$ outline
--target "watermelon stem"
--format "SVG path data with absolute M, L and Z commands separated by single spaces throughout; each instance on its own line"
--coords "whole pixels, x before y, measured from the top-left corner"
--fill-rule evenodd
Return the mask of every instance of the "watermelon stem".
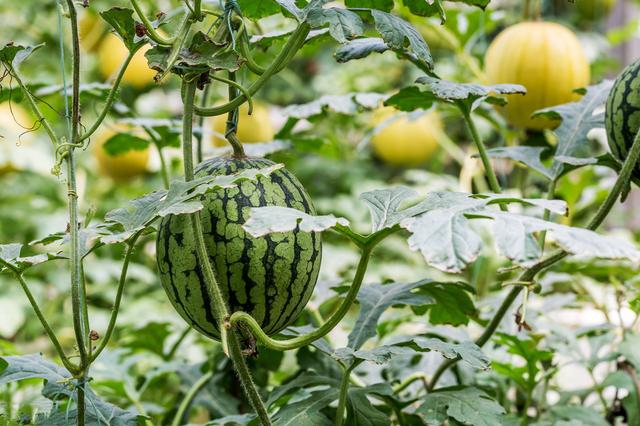
M 640 158 L 640 130 L 636 135 L 633 144 L 623 165 L 617 180 L 604 202 L 600 206 L 595 215 L 585 228 L 594 232 L 601 225 L 611 211 L 625 188 L 630 184 L 633 172 Z M 515 286 L 508 294 L 483 333 L 475 342 L 480 347 L 484 346 L 490 339 L 495 332 L 511 306 L 523 288 L 522 286 Z M 567 251 L 559 250 L 549 256 L 523 272 L 518 281 L 525 282 L 532 282 L 537 274 L 543 270 L 548 268 L 568 256 Z M 429 391 L 433 390 L 439 379 L 449 368 L 457 363 L 460 358 L 443 361 L 436 371 L 428 387 Z
M 224 352 L 231 358 L 244 390 L 263 425 L 272 425 L 265 406 L 255 386 L 238 341 L 235 331 L 225 328 L 225 319 L 228 315 L 228 308 L 217 281 L 207 251 L 204 239 L 202 222 L 199 212 L 189 216 L 191 223 L 195 240 L 197 258 L 201 264 L 206 286 L 212 300 L 211 307 L 214 313 L 219 330 Z M 193 152 L 193 125 L 196 87 L 198 78 L 193 76 L 186 76 L 182 86 L 184 108 L 183 125 L 183 154 L 185 181 L 192 181 L 194 177 Z
M 469 110 L 463 106 L 459 106 L 462 112 L 469 131 L 479 152 L 491 190 L 498 195 L 502 190 L 492 167 L 490 159 L 488 155 L 486 147 L 474 123 Z M 501 204 L 500 207 L 504 212 L 507 209 L 505 205 Z
M 362 248 L 362 254 L 353 281 L 345 298 L 339 307 L 323 325 L 313 331 L 301 336 L 285 340 L 279 340 L 269 337 L 262 329 L 258 323 L 250 314 L 241 311 L 235 312 L 231 315 L 229 322 L 230 327 L 235 328 L 240 322 L 248 327 L 256 339 L 261 343 L 271 349 L 282 351 L 291 350 L 306 346 L 323 337 L 333 330 L 341 321 L 350 309 L 357 296 L 365 275 L 372 250 L 379 240 L 377 240 L 373 240 Z

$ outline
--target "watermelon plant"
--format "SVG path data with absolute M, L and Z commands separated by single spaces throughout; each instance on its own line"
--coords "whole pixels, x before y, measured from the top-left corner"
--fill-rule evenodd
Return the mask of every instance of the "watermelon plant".
M 601 74 L 620 72 L 588 41 L 590 35 L 570 26 L 586 16 L 585 6 L 568 1 L 394 0 L 116 0 L 0 2 L 6 33 L 0 47 L 1 78 L 0 215 L 0 414 L 3 424 L 82 425 L 492 425 L 639 424 L 640 289 L 637 279 L 637 228 L 620 214 L 634 197 L 640 157 L 636 61 L 613 82 Z

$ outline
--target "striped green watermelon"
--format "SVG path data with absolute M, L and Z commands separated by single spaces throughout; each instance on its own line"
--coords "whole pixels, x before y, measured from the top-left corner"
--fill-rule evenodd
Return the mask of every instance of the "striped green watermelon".
M 273 234 L 258 238 L 248 235 L 242 228 L 252 207 L 277 206 L 294 208 L 310 214 L 315 213 L 311 200 L 304 188 L 294 175 L 282 168 L 254 181 L 243 181 L 236 187 L 209 192 L 204 199 L 205 208 L 201 213 L 207 249 L 209 257 L 230 312 L 243 311 L 252 315 L 267 334 L 275 334 L 293 322 L 300 314 L 313 292 L 319 272 L 321 257 L 321 235 L 297 231 Z M 173 306 L 184 319 L 202 334 L 218 340 L 220 336 L 197 256 L 189 217 L 183 215 L 166 217 L 161 221 L 157 238 L 157 259 L 162 284 Z M 272 166 L 273 162 L 263 159 L 217 158 L 203 162 L 196 170 L 196 177 L 208 175 L 230 175 L 246 169 L 254 169 Z
M 607 132 L 609 146 L 614 157 L 620 161 L 624 161 L 634 141 L 636 135 L 640 127 L 640 60 L 628 66 L 617 78 L 609 95 L 606 106 L 605 125 Z M 634 171 L 634 177 L 640 177 L 640 164 Z

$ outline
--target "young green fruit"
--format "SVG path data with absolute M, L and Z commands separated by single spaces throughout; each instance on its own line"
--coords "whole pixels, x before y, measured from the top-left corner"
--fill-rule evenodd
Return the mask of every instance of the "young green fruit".
M 248 218 L 252 207 L 277 206 L 294 208 L 310 214 L 316 213 L 310 198 L 296 177 L 285 169 L 279 169 L 266 176 L 262 176 L 256 181 L 243 181 L 236 187 L 211 191 L 203 197 L 204 209 L 201 214 L 207 251 L 219 285 L 231 313 L 241 311 L 249 313 L 269 335 L 277 333 L 293 322 L 299 316 L 312 294 L 318 277 L 321 258 L 321 242 L 319 234 L 302 232 L 297 230 L 255 238 L 246 233 L 242 227 Z M 173 306 L 184 319 L 197 330 L 208 337 L 219 339 L 220 334 L 196 250 L 189 216 L 167 216 L 160 223 L 157 241 L 157 260 L 162 284 Z M 216 158 L 204 162 L 196 169 L 196 177 L 234 174 L 243 170 L 270 167 L 274 162 L 263 159 Z

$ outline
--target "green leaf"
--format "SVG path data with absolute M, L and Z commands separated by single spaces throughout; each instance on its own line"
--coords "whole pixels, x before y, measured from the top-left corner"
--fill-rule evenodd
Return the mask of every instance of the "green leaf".
M 485 201 L 472 198 L 466 194 L 456 193 L 430 193 L 421 204 L 426 206 L 426 213 L 414 218 L 409 218 L 402 221 L 400 225 L 412 234 L 408 241 L 410 248 L 415 251 L 419 250 L 430 265 L 439 269 L 450 272 L 459 272 L 476 259 L 482 248 L 482 240 L 475 230 L 471 227 L 465 214 L 479 211 L 484 209 L 486 205 Z
M 257 417 L 253 414 L 244 414 L 240 415 L 234 415 L 226 416 L 222 418 L 216 419 L 208 423 L 207 422 L 207 426 L 249 426 L 255 424 Z
M 274 0 L 284 9 L 288 12 L 299 22 L 303 22 L 306 18 L 306 12 L 298 7 L 295 0 Z
M 377 232 L 383 229 L 390 228 L 398 224 L 405 218 L 415 215 L 414 210 L 410 208 L 399 210 L 400 206 L 410 200 L 417 196 L 417 192 L 407 187 L 402 186 L 389 189 L 375 190 L 361 194 L 360 198 L 366 203 L 371 215 L 372 225 L 372 232 Z
M 522 85 L 511 84 L 484 85 L 469 83 L 456 83 L 449 81 L 439 79 L 429 76 L 420 77 L 416 82 L 424 95 L 422 102 L 415 102 L 415 109 L 424 109 L 430 107 L 434 101 L 438 101 L 455 104 L 464 111 L 472 112 L 484 102 L 496 105 L 505 105 L 508 101 L 501 95 L 520 94 L 525 94 L 526 90 Z M 415 89 L 403 89 L 400 93 L 404 90 L 411 90 L 408 94 L 412 99 L 418 99 Z M 407 108 L 407 94 L 403 95 L 398 95 L 400 100 L 404 100 L 403 108 Z M 390 105 L 395 105 L 394 96 L 386 102 Z
M 291 394 L 294 394 L 302 389 L 326 386 L 338 387 L 340 383 L 338 379 L 333 378 L 322 375 L 313 371 L 303 371 L 295 377 L 284 384 L 274 389 L 266 402 L 267 406 L 270 406 L 277 402 L 282 398 Z
M 150 322 L 143 326 L 130 330 L 122 335 L 124 335 L 121 345 L 124 347 L 129 348 L 135 351 L 139 350 L 151 352 L 162 357 L 164 354 L 164 348 L 166 340 L 171 334 L 171 324 L 164 322 Z
M 346 7 L 351 8 L 357 8 L 376 9 L 381 10 L 387 12 L 391 12 L 394 6 L 394 0 L 345 0 Z
M 341 63 L 345 63 L 352 60 L 361 59 L 366 57 L 373 53 L 384 53 L 390 49 L 383 39 L 379 38 L 363 38 L 359 39 L 355 39 L 340 47 L 336 50 L 335 55 L 337 62 Z
M 334 423 L 324 414 L 321 411 L 338 398 L 338 390 L 335 388 L 312 393 L 311 396 L 303 400 L 289 403 L 284 406 L 273 416 L 274 426 L 330 426 Z
M 313 8 L 308 13 L 307 20 L 310 25 L 315 28 L 321 27 L 327 24 L 329 25 L 329 32 L 332 37 L 340 43 L 346 43 L 350 40 L 362 35 L 364 31 L 364 24 L 361 18 L 355 13 L 345 9 L 337 8 Z
M 427 425 L 439 426 L 446 423 L 452 419 L 464 425 L 483 426 L 493 426 L 501 424 L 501 419 L 505 412 L 499 404 L 477 388 L 464 388 L 460 389 L 436 391 L 431 393 L 424 397 L 422 405 L 415 412 L 420 416 Z
M 62 259 L 63 257 L 56 253 L 52 253 L 40 254 L 32 256 L 24 257 L 21 256 L 23 245 L 18 243 L 14 243 L 12 244 L 0 245 L 0 258 L 14 267 L 20 272 L 23 272 L 29 268 L 52 260 Z M 0 264 L 0 272 L 4 270 L 4 266 Z
M 251 208 L 250 216 L 243 226 L 243 229 L 252 236 L 257 238 L 268 234 L 291 231 L 297 228 L 304 232 L 321 232 L 335 227 L 339 225 L 347 227 L 349 223 L 345 218 L 337 218 L 333 215 L 317 216 L 313 216 L 301 211 L 291 208 L 275 206 L 269 206 L 267 207 Z
M 358 426 L 388 426 L 390 423 L 388 415 L 375 407 L 371 402 L 369 396 L 376 395 L 386 397 L 393 397 L 393 391 L 390 385 L 386 383 L 380 383 L 375 385 L 359 388 L 355 387 L 351 387 L 348 391 L 347 417 L 349 425 Z
M 495 220 L 492 229 L 500 252 L 520 265 L 528 266 L 540 259 L 541 252 L 534 234 L 543 231 L 552 233 L 557 244 L 570 253 L 575 255 L 609 259 L 640 259 L 640 253 L 630 243 L 614 238 L 602 236 L 592 231 L 580 228 L 573 228 L 532 217 L 494 210 L 489 208 L 492 204 L 505 204 L 516 202 L 539 207 L 562 213 L 566 212 L 566 207 L 563 203 L 498 196 L 471 196 L 461 193 L 441 193 L 429 193 L 425 199 L 413 208 L 425 211 L 421 215 L 403 220 L 400 225 L 412 234 L 408 241 L 410 249 L 421 252 L 430 265 L 448 272 L 459 272 L 476 259 L 482 248 L 483 243 L 478 231 L 471 226 L 469 220 L 489 218 Z
M 26 46 L 18 45 L 13 43 L 9 43 L 4 46 L 0 51 L 0 61 L 9 65 L 13 68 L 17 70 L 24 61 L 35 51 L 44 46 L 44 44 L 33 46 Z
M 284 116 L 300 119 L 305 119 L 321 115 L 329 112 L 350 115 L 354 115 L 358 114 L 364 110 L 371 110 L 379 108 L 387 96 L 382 94 L 374 93 L 352 93 L 344 95 L 325 95 L 314 101 L 304 104 L 296 104 L 286 107 L 283 111 Z
M 174 64 L 172 71 L 179 75 L 194 72 L 218 71 L 222 70 L 231 71 L 237 71 L 245 61 L 237 52 L 230 50 L 225 51 L 208 36 L 200 31 L 193 35 L 191 44 L 187 49 L 183 49 L 180 53 Z M 149 63 L 149 67 L 161 73 L 166 72 L 171 53 L 171 49 L 167 47 L 156 46 L 144 53 Z
M 640 261 L 640 253 L 631 243 L 617 238 L 601 235 L 589 230 L 562 225 L 532 217 L 509 213 L 499 212 L 492 212 L 485 215 L 495 220 L 493 230 L 500 252 L 518 264 L 525 266 L 529 266 L 538 261 L 541 255 L 540 249 L 535 238 L 535 234 L 542 231 L 549 232 L 558 245 L 570 254 L 582 257 L 609 259 L 628 259 L 635 262 Z
M 432 282 L 428 280 L 425 280 L 412 283 L 396 283 L 384 285 L 379 284 L 375 284 L 364 286 L 360 291 L 357 299 L 360 305 L 360 310 L 356 322 L 348 339 L 348 347 L 357 350 L 370 338 L 375 336 L 377 332 L 376 327 L 379 319 L 386 309 L 394 305 L 407 305 L 418 306 L 433 303 L 433 299 L 429 295 L 416 293 L 414 290 Z
M 45 359 L 39 354 L 28 354 L 30 355 L 0 357 L 8 365 L 0 373 L 0 385 L 4 385 L 13 382 L 30 379 L 42 379 L 51 382 L 56 382 L 63 381 L 71 377 L 70 373 L 64 368 Z
M 178 121 L 165 119 L 143 118 L 136 118 L 132 119 L 127 119 L 118 121 L 121 123 L 129 124 L 135 127 L 149 129 L 153 133 L 155 137 L 160 148 L 171 147 L 179 148 L 181 145 L 181 140 L 182 124 Z M 194 129 L 194 131 L 202 131 L 199 129 Z
M 490 360 L 482 351 L 480 347 L 471 341 L 464 341 L 460 343 L 449 342 L 436 338 L 430 338 L 419 336 L 400 341 L 402 345 L 408 345 L 419 351 L 434 351 L 438 352 L 448 359 L 459 359 L 478 369 L 487 369 L 490 365 Z
M 404 50 L 407 42 L 410 51 L 420 61 L 430 69 L 433 69 L 433 60 L 428 46 L 418 31 L 410 24 L 404 20 L 391 14 L 377 10 L 371 10 L 371 14 L 374 19 L 376 28 L 381 35 L 384 41 L 394 50 Z
M 410 12 L 416 15 L 426 17 L 437 15 L 440 17 L 442 23 L 446 22 L 446 17 L 444 8 L 443 4 L 441 0 L 403 0 L 403 2 L 408 8 Z
M 413 14 L 420 16 L 431 16 L 438 15 L 443 24 L 446 20 L 444 5 L 444 0 L 403 0 L 403 2 Z M 489 4 L 491 0 L 447 0 L 447 1 L 464 3 L 468 5 L 479 7 L 483 9 Z
M 101 241 L 107 244 L 123 242 L 130 238 L 135 234 L 142 231 L 153 223 L 157 219 L 172 214 L 177 215 L 195 213 L 203 208 L 201 196 L 208 191 L 223 188 L 233 187 L 239 182 L 247 179 L 254 180 L 267 175 L 283 165 L 275 165 L 271 167 L 257 170 L 247 170 L 234 175 L 224 176 L 208 176 L 190 182 L 174 181 L 168 190 L 160 190 L 131 201 L 126 208 L 117 209 L 107 213 L 106 218 L 107 225 L 112 227 L 110 234 L 102 237 Z
M 602 415 L 593 409 L 585 406 L 573 405 L 566 405 L 562 406 L 555 406 L 551 407 L 551 411 L 556 418 L 564 420 L 577 422 L 581 425 L 586 426 L 608 426 L 609 424 L 602 416 Z
M 554 179 L 550 169 L 544 165 L 540 159 L 541 155 L 548 148 L 542 147 L 520 146 L 513 146 L 511 147 L 502 147 L 490 149 L 487 152 L 491 158 L 508 158 L 522 163 L 541 174 L 549 179 Z
M 85 416 L 86 424 L 92 426 L 106 425 L 115 426 L 143 426 L 145 418 L 134 411 L 124 410 L 103 400 L 95 394 L 89 386 L 85 386 L 86 409 Z M 76 424 L 78 414 L 76 408 L 68 410 L 63 406 L 59 406 L 59 410 L 52 413 L 45 418 L 39 418 L 37 424 L 51 426 L 67 426 L 70 424 Z M 49 390 L 51 399 L 58 400 L 61 394 L 72 397 L 71 392 L 67 390 L 60 385 L 55 386 L 58 393 L 53 392 Z
M 347 364 L 352 364 L 356 361 L 368 361 L 380 365 L 387 363 L 395 356 L 410 355 L 415 352 L 411 348 L 400 346 L 384 345 L 372 349 L 362 350 L 364 349 L 356 350 L 349 347 L 341 348 L 337 349 L 331 354 L 334 359 L 341 361 Z
M 136 49 L 140 42 L 140 38 L 136 34 L 136 22 L 133 17 L 134 11 L 127 8 L 115 7 L 100 13 L 104 20 L 114 28 L 115 32 L 123 41 L 129 51 Z
M 142 151 L 148 148 L 150 142 L 147 140 L 128 133 L 118 133 L 107 140 L 101 148 L 110 156 L 116 156 L 121 155 L 130 151 Z
M 469 294 L 472 289 L 467 284 L 452 282 L 442 283 L 434 282 L 419 289 L 418 292 L 426 295 L 432 298 L 436 302 L 421 308 L 413 308 L 419 312 L 423 309 L 429 312 L 429 322 L 434 325 L 445 324 L 456 326 L 468 324 L 470 316 L 476 313 L 476 309 Z
M 562 158 L 571 157 L 591 157 L 591 149 L 587 135 L 593 128 L 604 128 L 604 110 L 598 111 L 605 103 L 613 83 L 608 79 L 601 83 L 587 88 L 587 92 L 580 101 L 552 107 L 534 113 L 532 117 L 545 117 L 555 119 L 561 119 L 562 123 L 554 131 L 558 139 L 558 143 L 554 155 L 554 161 L 551 167 L 552 180 L 558 179 L 563 173 L 565 161 L 561 161 Z
M 252 20 L 256 20 L 279 13 L 281 9 L 279 5 L 275 1 L 269 0 L 238 0 L 238 3 L 241 9 L 244 16 Z

